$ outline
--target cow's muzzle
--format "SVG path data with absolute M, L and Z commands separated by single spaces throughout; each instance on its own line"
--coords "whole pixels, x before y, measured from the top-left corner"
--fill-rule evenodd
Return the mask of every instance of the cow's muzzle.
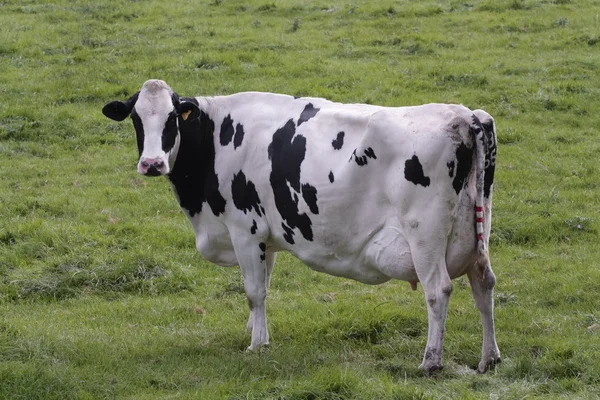
M 166 166 L 163 160 L 157 159 L 144 159 L 139 161 L 138 168 L 138 173 L 148 176 L 159 176 L 167 173 Z

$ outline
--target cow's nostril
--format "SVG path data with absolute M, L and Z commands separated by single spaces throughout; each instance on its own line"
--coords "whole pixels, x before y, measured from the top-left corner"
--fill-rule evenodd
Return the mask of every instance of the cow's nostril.
M 152 164 L 152 168 L 153 167 L 160 170 L 164 165 L 165 164 L 161 161 L 157 161 Z

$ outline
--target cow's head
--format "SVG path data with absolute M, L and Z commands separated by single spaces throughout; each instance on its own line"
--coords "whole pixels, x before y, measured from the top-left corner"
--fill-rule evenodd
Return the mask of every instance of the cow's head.
M 181 101 L 178 95 L 164 82 L 160 80 L 150 80 L 145 82 L 141 89 L 126 101 L 114 101 L 105 105 L 102 110 L 104 115 L 116 121 L 121 121 L 130 115 L 136 132 L 137 142 L 140 157 L 137 168 L 138 173 L 148 176 L 160 176 L 170 172 L 175 162 L 180 142 L 179 126 L 187 121 L 192 121 L 201 115 L 197 105 L 191 102 Z

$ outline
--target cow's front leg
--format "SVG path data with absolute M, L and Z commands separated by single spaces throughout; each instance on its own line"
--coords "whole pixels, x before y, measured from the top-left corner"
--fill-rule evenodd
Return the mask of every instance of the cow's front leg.
M 244 285 L 250 311 L 250 315 L 247 327 L 251 329 L 252 333 L 251 345 L 248 348 L 249 351 L 257 349 L 264 345 L 268 345 L 269 341 L 269 337 L 267 328 L 266 313 L 267 277 L 266 244 L 263 242 L 257 243 L 253 241 L 234 244 L 235 249 L 239 264 L 241 270 L 244 278 Z
M 484 269 L 475 266 L 469 270 L 468 275 L 473 295 L 476 305 L 480 312 L 483 329 L 483 334 L 482 357 L 478 367 L 478 372 L 483 373 L 500 362 L 501 359 L 499 350 L 496 342 L 494 326 L 494 309 L 493 290 L 495 285 L 496 279 L 487 260 L 487 264 Z
M 266 278 L 265 276 L 266 284 L 266 288 L 268 289 L 270 285 L 271 274 L 276 260 L 276 252 L 266 252 Z M 253 322 L 253 313 L 251 312 L 248 320 L 246 328 L 248 332 L 252 332 Z

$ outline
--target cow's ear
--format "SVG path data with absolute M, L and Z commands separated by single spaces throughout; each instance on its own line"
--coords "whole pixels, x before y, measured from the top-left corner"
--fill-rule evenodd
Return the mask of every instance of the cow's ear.
M 124 102 L 120 101 L 114 101 L 105 105 L 102 109 L 102 113 L 107 117 L 113 120 L 117 121 L 121 121 L 125 119 L 129 115 L 131 111 Z
M 194 120 L 198 118 L 200 114 L 200 111 L 197 105 L 192 102 L 184 101 L 179 104 L 178 113 L 184 121 L 190 120 Z
M 116 121 L 120 121 L 124 120 L 128 116 L 129 116 L 138 98 L 139 92 L 137 92 L 125 102 L 119 101 L 113 101 L 107 104 L 103 107 L 102 112 L 105 116 Z

